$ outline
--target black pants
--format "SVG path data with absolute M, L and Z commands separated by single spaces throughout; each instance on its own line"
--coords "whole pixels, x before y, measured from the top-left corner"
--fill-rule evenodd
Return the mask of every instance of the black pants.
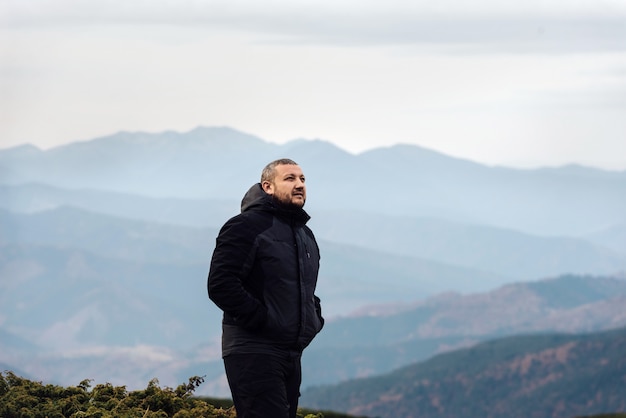
M 301 374 L 301 357 L 298 352 L 281 356 L 262 354 L 232 354 L 224 358 L 225 370 L 238 418 L 295 418 L 300 394 Z

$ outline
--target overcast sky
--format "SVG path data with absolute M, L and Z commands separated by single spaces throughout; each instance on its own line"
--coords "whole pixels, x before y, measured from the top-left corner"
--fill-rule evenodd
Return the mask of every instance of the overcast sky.
M 86 140 L 120 131 L 187 131 L 199 126 L 229 126 L 279 144 L 296 138 L 325 139 L 352 153 L 397 143 L 410 143 L 487 164 L 529 167 L 575 163 L 610 169 L 626 169 L 626 0 L 488 0 L 386 1 L 211 0 L 0 0 L 0 148 L 29 143 L 45 148 L 79 140 Z

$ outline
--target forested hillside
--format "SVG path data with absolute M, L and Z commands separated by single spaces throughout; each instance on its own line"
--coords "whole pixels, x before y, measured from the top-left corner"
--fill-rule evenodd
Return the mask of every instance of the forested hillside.
M 304 391 L 302 403 L 308 406 L 329 408 L 356 414 L 386 418 L 458 418 L 569 418 L 574 416 L 626 411 L 626 327 L 616 330 L 591 334 L 542 334 L 512 337 L 486 342 L 473 347 L 439 355 L 427 361 L 409 366 L 379 377 L 349 381 L 339 385 L 314 388 Z

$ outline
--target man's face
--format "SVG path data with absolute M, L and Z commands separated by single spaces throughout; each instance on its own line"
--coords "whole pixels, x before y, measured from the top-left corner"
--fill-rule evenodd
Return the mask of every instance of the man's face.
M 275 176 L 272 182 L 268 181 L 263 182 L 262 186 L 265 192 L 271 195 L 282 204 L 299 208 L 304 206 L 306 199 L 306 193 L 305 178 L 299 165 L 277 165 L 275 168 Z

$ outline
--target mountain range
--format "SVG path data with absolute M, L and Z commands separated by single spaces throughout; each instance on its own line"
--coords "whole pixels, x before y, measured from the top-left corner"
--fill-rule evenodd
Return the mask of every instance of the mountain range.
M 325 141 L 299 139 L 280 146 L 229 128 L 199 128 L 187 133 L 167 132 L 155 134 L 125 132 L 45 150 L 25 145 L 0 151 L 0 363 L 36 379 L 53 379 L 60 384 L 75 384 L 86 378 L 134 387 L 156 376 L 165 384 L 175 384 L 193 375 L 208 375 L 200 394 L 228 395 L 219 353 L 220 311 L 206 299 L 206 275 L 218 228 L 239 210 L 240 199 L 269 160 L 285 156 L 299 161 L 307 176 L 309 222 L 320 244 L 322 258 L 318 290 L 328 324 L 304 355 L 305 387 L 376 375 L 425 360 L 434 355 L 495 338 L 530 332 L 590 332 L 626 325 L 623 312 L 626 263 L 626 173 L 573 166 L 525 170 L 480 165 L 415 146 L 399 145 L 352 155 Z
M 384 418 L 457 418 L 564 418 L 626 410 L 624 390 L 626 383 L 626 327 L 615 330 L 582 335 L 562 334 L 541 334 L 510 337 L 482 343 L 472 347 L 435 356 L 427 361 L 404 367 L 387 374 L 366 379 L 357 379 L 334 386 L 311 388 L 304 392 L 301 403 L 310 406 L 321 405 L 353 414 Z
M 330 322 L 314 342 L 306 355 L 312 367 L 304 371 L 313 384 L 328 383 L 338 380 L 377 375 L 406 365 L 425 360 L 435 354 L 469 346 L 482 341 L 518 334 L 557 332 L 580 333 L 615 328 L 626 325 L 626 279 L 567 275 L 552 279 L 506 285 L 489 292 L 464 295 L 453 293 L 441 294 L 413 304 L 371 307 L 354 316 Z M 332 364 L 332 368 L 320 367 L 325 363 Z
M 187 133 L 165 132 L 156 134 L 125 132 L 88 141 L 71 143 L 44 151 L 29 145 L 0 150 L 0 183 L 7 185 L 42 183 L 66 189 L 92 189 L 152 197 L 239 200 L 250 185 L 257 180 L 265 163 L 277 158 L 287 156 L 299 162 L 307 176 L 310 198 L 307 207 L 314 213 L 320 210 L 342 210 L 436 218 L 507 228 L 540 235 L 577 235 L 593 233 L 626 224 L 626 172 L 605 171 L 578 166 L 524 170 L 488 166 L 447 156 L 418 146 L 400 145 L 375 149 L 356 155 L 348 153 L 327 142 L 319 140 L 295 140 L 283 145 L 272 144 L 257 137 L 227 128 L 198 128 Z

